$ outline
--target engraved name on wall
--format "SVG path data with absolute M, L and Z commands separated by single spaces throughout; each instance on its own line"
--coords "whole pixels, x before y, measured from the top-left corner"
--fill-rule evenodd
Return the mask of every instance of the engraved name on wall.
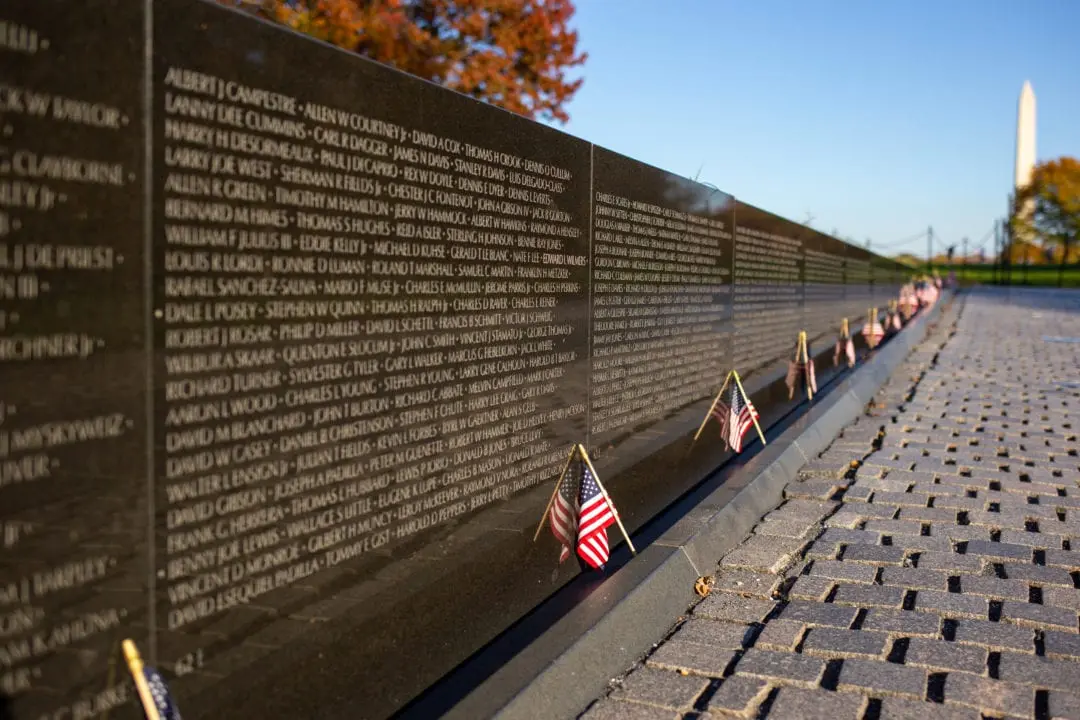
M 605 435 L 662 417 L 708 395 L 723 373 L 729 345 L 723 324 L 730 314 L 731 219 L 709 215 L 710 189 L 598 148 L 594 150 L 591 391 L 591 429 L 594 443 L 600 443 Z
M 585 403 L 556 401 L 570 366 L 583 359 L 584 334 L 573 304 L 587 292 L 587 235 L 565 198 L 585 179 L 562 167 L 183 66 L 169 65 L 161 78 L 161 174 L 160 335 L 158 451 L 164 503 L 158 509 L 167 531 L 163 564 L 169 604 L 165 626 L 172 630 L 246 602 L 550 479 L 557 472 L 566 444 L 549 429 L 585 413 Z
M 124 676 L 107 672 L 119 659 L 120 633 L 145 641 L 146 591 L 145 415 L 143 257 L 141 124 L 139 114 L 139 53 L 115 38 L 138 36 L 142 21 L 137 12 L 118 10 L 103 21 L 99 2 L 72 7 L 59 19 L 35 3 L 15 0 L 0 7 L 0 63 L 6 69 L 0 83 L 0 697 L 11 698 L 13 717 L 92 718 L 128 701 L 129 691 Z M 105 42 L 88 45 L 77 38 L 91 24 Z

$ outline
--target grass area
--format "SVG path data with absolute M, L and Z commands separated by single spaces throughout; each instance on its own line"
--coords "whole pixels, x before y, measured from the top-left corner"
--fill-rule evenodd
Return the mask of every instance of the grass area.
M 1059 267 L 1054 265 L 1034 265 L 1025 267 L 1013 265 L 1009 278 L 1009 283 L 1014 286 L 1022 286 L 1057 287 L 1059 280 Z M 935 270 L 944 277 L 951 270 L 955 270 L 958 280 L 962 283 L 969 284 L 974 283 L 993 284 L 995 280 L 994 265 L 935 265 Z M 1063 287 L 1080 287 L 1080 265 L 1067 265 L 1061 279 Z M 998 284 L 1005 284 L 1004 275 L 1000 267 L 996 274 Z

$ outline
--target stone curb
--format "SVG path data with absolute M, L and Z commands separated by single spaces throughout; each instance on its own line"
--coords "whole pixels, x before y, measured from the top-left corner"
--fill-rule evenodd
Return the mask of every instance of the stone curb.
M 861 413 L 881 386 L 926 335 L 927 329 L 953 295 L 945 292 L 933 308 L 882 348 L 870 363 L 861 365 L 816 405 L 757 454 L 747 465 L 693 508 L 662 535 L 522 651 L 509 660 L 446 713 L 443 718 L 466 720 L 491 716 L 500 720 L 564 720 L 578 716 L 604 690 L 611 678 L 616 677 L 666 635 L 675 619 L 684 614 L 696 598 L 693 588 L 696 579 L 711 572 L 722 555 L 742 541 L 760 518 L 781 502 L 783 490 L 807 462 L 821 452 Z

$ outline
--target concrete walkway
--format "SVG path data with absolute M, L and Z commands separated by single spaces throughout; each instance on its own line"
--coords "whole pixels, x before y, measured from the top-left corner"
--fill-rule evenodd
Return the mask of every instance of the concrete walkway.
M 1080 335 L 1080 292 L 978 291 L 957 299 L 879 394 L 877 402 L 786 488 L 784 503 L 767 515 L 744 542 L 719 561 L 712 592 L 674 625 L 672 633 L 582 716 L 588 720 L 668 720 L 717 717 L 842 718 L 1080 718 L 1080 441 L 1080 344 L 1066 341 Z

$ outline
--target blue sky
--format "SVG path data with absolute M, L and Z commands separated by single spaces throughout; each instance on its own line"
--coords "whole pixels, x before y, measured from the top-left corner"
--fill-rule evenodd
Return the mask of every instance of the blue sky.
M 872 243 L 875 251 L 926 253 L 926 239 L 896 243 L 931 226 L 942 243 L 958 243 L 965 234 L 973 248 L 1004 212 L 1013 174 L 1016 103 L 1024 79 L 1031 80 L 1038 101 L 1038 158 L 1080 153 L 1080 0 L 893 0 L 740 0 L 579 0 L 575 23 L 589 58 L 583 71 L 586 82 L 568 107 L 572 121 L 562 129 L 605 147 L 687 177 L 695 175 L 750 203 L 802 223 L 810 212 L 815 228 Z

